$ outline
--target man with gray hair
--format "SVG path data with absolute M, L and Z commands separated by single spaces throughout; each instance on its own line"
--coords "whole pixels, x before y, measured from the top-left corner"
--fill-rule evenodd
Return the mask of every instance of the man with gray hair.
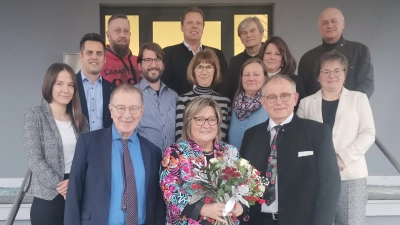
M 317 59 L 324 53 L 334 49 L 346 56 L 349 63 L 349 67 L 347 73 L 346 81 L 344 86 L 350 90 L 363 92 L 370 98 L 374 91 L 374 74 L 370 54 L 368 47 L 360 43 L 347 40 L 343 38 L 342 33 L 345 26 L 345 22 L 344 17 L 341 11 L 335 8 L 326 8 L 321 14 L 318 21 L 318 27 L 323 43 L 315 48 L 309 51 L 302 56 L 299 63 L 298 74 L 304 85 L 306 97 L 315 93 L 322 88 L 318 82 L 317 82 L 315 74 L 313 72 Z
M 251 58 L 257 58 L 262 45 L 262 40 L 263 36 L 264 28 L 261 22 L 257 17 L 253 16 L 254 17 L 248 17 L 241 21 L 237 29 L 237 33 L 242 43 L 245 47 L 245 50 L 237 55 L 231 58 L 229 66 L 228 74 L 224 76 L 224 80 L 223 83 L 225 87 L 221 94 L 229 98 L 232 102 L 237 89 L 239 85 L 240 70 L 244 62 Z
M 257 225 L 261 224 L 268 225 L 324 225 L 333 224 L 335 212 L 339 197 L 341 181 L 332 140 L 332 134 L 329 126 L 318 122 L 300 118 L 293 112 L 299 96 L 296 92 L 296 85 L 292 79 L 285 75 L 275 75 L 267 79 L 262 88 L 262 97 L 261 102 L 265 110 L 269 113 L 270 117 L 267 121 L 248 129 L 245 133 L 239 154 L 245 159 L 249 160 L 258 171 L 270 181 L 264 193 L 265 204 L 257 204 L 250 207 L 248 225 Z

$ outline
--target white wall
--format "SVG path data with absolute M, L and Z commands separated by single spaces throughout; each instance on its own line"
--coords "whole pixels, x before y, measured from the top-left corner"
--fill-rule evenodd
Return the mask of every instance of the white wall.
M 169 6 L 178 4 L 182 5 L 218 4 L 235 5 L 242 4 L 243 0 L 199 0 L 193 1 L 131 0 L 55 0 L 51 1 L 39 0 L 34 1 L 26 0 L 2 0 L 0 4 L 1 53 L 0 58 L 0 104 L 0 122 L 1 126 L 0 135 L 0 178 L 23 177 L 27 167 L 22 144 L 23 120 L 23 113 L 27 108 L 41 104 L 41 86 L 45 71 L 50 64 L 62 61 L 62 53 L 77 52 L 80 39 L 86 32 L 100 32 L 100 26 L 99 5 L 116 3 L 131 5 L 152 4 L 161 3 Z M 400 27 L 398 23 L 400 19 L 400 1 L 394 0 L 370 0 L 358 1 L 340 0 L 334 1 L 308 0 L 246 0 L 247 4 L 274 4 L 274 34 L 283 37 L 287 42 L 297 60 L 308 50 L 320 44 L 321 40 L 317 30 L 317 19 L 320 13 L 324 8 L 332 6 L 342 9 L 346 22 L 344 37 L 350 40 L 359 41 L 369 46 L 371 53 L 375 71 L 375 91 L 371 99 L 378 136 L 392 153 L 400 162 L 399 141 L 399 133 L 397 129 L 400 125 L 400 121 L 396 117 L 400 110 L 399 98 L 400 92 L 397 87 L 400 83 L 400 78 L 396 66 L 399 62 L 397 55 L 400 50 Z M 399 175 L 375 146 L 367 154 L 367 158 L 370 175 Z

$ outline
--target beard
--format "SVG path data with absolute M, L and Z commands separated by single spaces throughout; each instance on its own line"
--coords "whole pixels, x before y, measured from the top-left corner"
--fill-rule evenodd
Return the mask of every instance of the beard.
M 110 45 L 115 54 L 121 58 L 124 58 L 129 52 L 130 51 L 129 46 L 129 41 L 125 44 L 119 44 L 113 40 L 110 39 Z
M 142 75 L 146 80 L 147 81 L 151 83 L 155 83 L 159 81 L 163 73 L 163 70 L 159 69 L 161 68 L 155 67 L 151 67 L 146 70 L 142 70 Z M 158 76 L 154 77 L 150 76 L 150 74 L 149 74 L 151 70 L 155 70 L 159 71 L 159 72 Z

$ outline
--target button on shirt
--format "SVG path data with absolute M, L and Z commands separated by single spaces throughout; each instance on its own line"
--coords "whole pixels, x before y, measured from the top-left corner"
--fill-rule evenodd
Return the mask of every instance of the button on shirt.
M 140 135 L 149 140 L 163 151 L 170 145 L 175 142 L 175 131 L 176 109 L 176 105 L 178 98 L 176 92 L 169 88 L 162 82 L 160 86 L 159 94 L 149 85 L 145 79 L 142 79 L 140 83 L 134 86 L 136 86 L 142 91 L 144 99 L 144 112 L 141 120 L 137 128 Z
M 275 201 L 271 204 L 268 206 L 267 204 L 263 203 L 262 206 L 261 211 L 267 213 L 277 213 L 278 211 L 278 175 L 276 175 L 275 191 L 276 190 L 277 190 L 275 193 Z M 294 116 L 293 112 L 289 117 L 280 124 L 276 124 L 270 117 L 269 122 L 269 124 L 268 128 L 267 128 L 270 133 L 270 145 L 276 133 L 276 131 L 275 129 L 271 129 L 278 125 L 284 125 L 290 123 L 293 118 L 293 114 Z M 277 146 L 277 157 L 279 157 L 279 146 Z M 278 134 L 279 137 L 279 135 L 283 128 L 282 128 Z M 279 168 L 279 163 L 278 165 L 278 170 Z
M 124 178 L 122 168 L 122 158 L 123 148 L 120 134 L 113 124 L 112 127 L 112 143 L 111 166 L 111 187 L 110 204 L 108 221 L 108 225 L 125 225 L 125 212 L 121 208 L 122 198 L 124 187 Z M 139 140 L 137 134 L 137 129 L 129 138 L 128 147 L 132 160 L 136 182 L 138 205 L 138 224 L 145 224 L 146 218 L 146 200 L 145 177 L 145 169 L 141 149 Z
M 92 84 L 90 80 L 86 77 L 82 71 L 81 70 L 81 74 L 87 105 L 89 118 L 87 118 L 89 123 L 90 131 L 98 130 L 103 128 L 103 97 L 102 82 L 102 78 L 101 76 Z

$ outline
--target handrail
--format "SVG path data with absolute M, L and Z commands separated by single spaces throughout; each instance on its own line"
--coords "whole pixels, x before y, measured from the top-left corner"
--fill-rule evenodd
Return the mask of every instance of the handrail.
M 375 143 L 377 146 L 382 152 L 395 168 L 400 174 L 400 165 L 392 155 L 385 147 L 380 140 L 376 137 L 375 138 Z
M 26 191 L 25 188 L 27 181 L 31 174 L 31 172 L 29 169 L 26 174 L 19 190 L 13 204 L 11 209 L 6 220 L 5 225 L 13 225 L 14 222 L 17 214 L 19 210 L 21 204 L 25 195 L 25 194 L 29 188 L 28 187 Z

